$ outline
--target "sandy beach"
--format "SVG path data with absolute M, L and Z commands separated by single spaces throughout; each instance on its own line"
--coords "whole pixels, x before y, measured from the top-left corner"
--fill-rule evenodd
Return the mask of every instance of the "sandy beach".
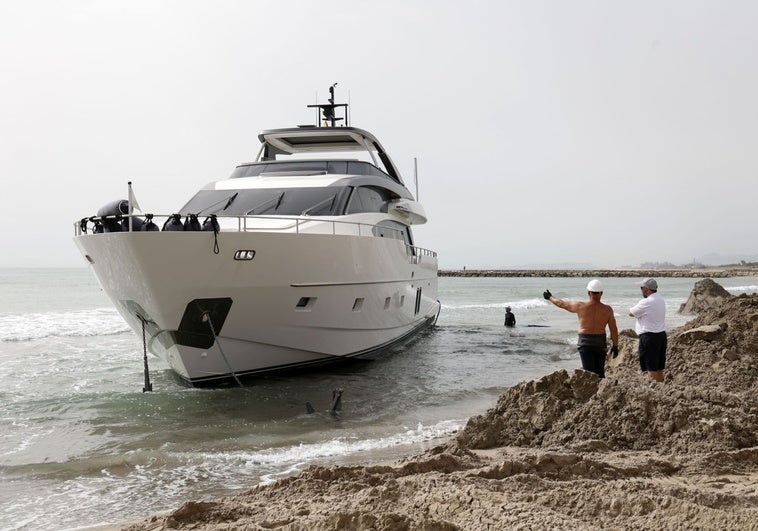
M 609 361 L 605 380 L 583 370 L 554 372 L 538 380 L 521 383 L 507 390 L 492 409 L 471 419 L 454 438 L 418 456 L 389 464 L 366 466 L 313 466 L 298 475 L 227 498 L 187 502 L 175 511 L 112 528 L 134 530 L 187 529 L 303 530 L 360 529 L 392 530 L 399 529 L 451 530 L 520 529 L 758 529 L 758 295 L 731 296 L 710 279 L 698 282 L 684 310 L 699 312 L 690 323 L 669 331 L 668 362 L 664 384 L 652 382 L 639 372 L 636 336 L 632 330 L 622 331 L 619 357 Z

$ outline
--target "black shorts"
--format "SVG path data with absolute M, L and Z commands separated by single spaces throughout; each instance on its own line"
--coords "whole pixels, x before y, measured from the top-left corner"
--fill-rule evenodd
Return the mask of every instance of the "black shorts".
M 583 369 L 597 374 L 601 378 L 605 378 L 606 347 L 588 346 L 579 346 L 578 350 L 582 364 Z
M 667 336 L 665 331 L 661 332 L 655 333 L 648 332 L 644 333 L 639 336 L 639 351 L 638 349 L 641 370 L 644 372 L 653 371 L 660 371 L 665 369 L 667 342 Z

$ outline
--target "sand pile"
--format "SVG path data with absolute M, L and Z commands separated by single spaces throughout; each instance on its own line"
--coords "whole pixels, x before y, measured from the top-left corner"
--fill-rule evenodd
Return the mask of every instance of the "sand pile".
M 502 395 L 494 409 L 471 419 L 457 440 L 468 448 L 487 448 L 512 445 L 536 447 L 560 446 L 617 450 L 653 450 L 672 453 L 696 453 L 758 446 L 758 296 L 725 297 L 720 306 L 699 316 L 684 326 L 670 332 L 665 385 L 661 385 L 639 378 L 636 334 L 629 329 L 621 335 L 619 359 L 612 360 L 606 379 L 602 380 L 585 371 L 578 370 L 572 375 L 560 370 L 539 380 L 519 384 Z
M 687 301 L 680 306 L 679 313 L 696 313 L 719 307 L 724 300 L 733 297 L 730 293 L 720 285 L 711 279 L 704 279 L 696 283 Z
M 487 413 L 472 418 L 456 438 L 424 454 L 389 466 L 311 467 L 300 475 L 223 500 L 188 503 L 169 515 L 157 516 L 128 529 L 426 529 L 431 530 L 476 529 L 758 529 L 758 295 L 726 297 L 683 327 L 669 332 L 668 367 L 663 385 L 642 377 L 636 356 L 637 340 L 633 331 L 623 331 L 619 357 L 607 368 L 607 378 L 601 381 L 593 373 L 560 371 L 510 388 Z

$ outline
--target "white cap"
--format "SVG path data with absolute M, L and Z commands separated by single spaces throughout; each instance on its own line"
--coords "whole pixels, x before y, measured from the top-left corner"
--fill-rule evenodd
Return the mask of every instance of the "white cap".
M 589 282 L 587 286 L 587 290 L 591 292 L 603 292 L 603 286 L 600 280 L 596 279 L 594 279 Z

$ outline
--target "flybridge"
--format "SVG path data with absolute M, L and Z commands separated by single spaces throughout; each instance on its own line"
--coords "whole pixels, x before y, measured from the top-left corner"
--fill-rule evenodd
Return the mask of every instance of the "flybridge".
M 263 131 L 259 136 L 262 145 L 256 158 L 256 162 L 268 162 L 282 160 L 283 157 L 299 154 L 358 152 L 367 153 L 375 166 L 382 170 L 395 181 L 404 185 L 399 172 L 384 148 L 372 134 L 364 130 L 352 127 L 317 127 L 278 129 Z
M 360 152 L 368 155 L 372 163 L 399 184 L 404 185 L 399 172 L 384 148 L 373 134 L 361 129 L 348 126 L 347 111 L 348 104 L 334 104 L 334 84 L 330 88 L 331 97 L 328 104 L 319 104 L 307 106 L 320 109 L 323 116 L 323 126 L 302 126 L 290 128 L 266 130 L 259 134 L 259 139 L 262 145 L 254 162 L 269 162 L 282 160 L 300 154 Z M 344 117 L 337 117 L 335 111 L 341 107 L 344 111 Z M 337 127 L 336 122 L 344 120 L 346 125 Z

